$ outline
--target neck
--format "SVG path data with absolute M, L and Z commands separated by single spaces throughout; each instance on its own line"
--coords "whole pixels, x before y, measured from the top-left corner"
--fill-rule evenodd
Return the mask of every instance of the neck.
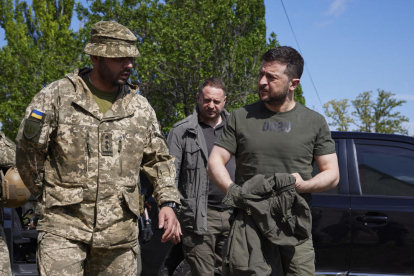
M 293 98 L 293 93 L 289 93 L 284 102 L 278 105 L 272 105 L 265 102 L 264 102 L 266 107 L 270 110 L 274 112 L 286 112 L 291 110 L 295 107 L 296 103 Z
M 222 122 L 222 119 L 221 114 L 218 116 L 214 118 L 210 118 L 208 119 L 204 118 L 200 113 L 199 115 L 201 120 L 208 125 L 214 128 Z
M 101 77 L 97 71 L 97 69 L 93 68 L 93 69 L 89 74 L 89 79 L 93 86 L 102 91 L 109 92 L 114 92 L 118 91 L 119 86 L 118 85 L 114 86 L 113 84 L 109 83 L 105 80 L 101 78 Z

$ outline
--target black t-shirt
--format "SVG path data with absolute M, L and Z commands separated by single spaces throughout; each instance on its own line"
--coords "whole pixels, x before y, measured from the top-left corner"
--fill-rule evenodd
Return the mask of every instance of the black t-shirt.
M 199 120 L 199 124 L 202 129 L 203 133 L 206 143 L 208 152 L 208 156 L 210 156 L 213 147 L 217 139 L 221 134 L 226 121 L 226 117 L 222 116 L 222 122 L 214 128 L 203 122 Z M 213 181 L 209 178 L 208 206 L 210 206 L 222 208 L 229 207 L 221 203 L 224 198 L 225 194 L 215 185 Z M 228 173 L 229 171 L 230 176 L 233 181 L 235 180 L 235 160 L 234 155 L 227 164 L 226 166 Z
M 269 177 L 275 173 L 299 173 L 304 180 L 310 179 L 313 168 L 314 155 L 323 155 L 335 153 L 335 145 L 324 117 L 318 113 L 297 103 L 292 110 L 285 112 L 274 112 L 268 109 L 262 101 L 252 104 L 233 111 L 224 128 L 221 137 L 216 141 L 216 145 L 220 146 L 230 151 L 236 158 L 236 170 L 235 183 L 241 185 L 255 175 L 262 174 Z M 301 194 L 310 204 L 311 194 Z

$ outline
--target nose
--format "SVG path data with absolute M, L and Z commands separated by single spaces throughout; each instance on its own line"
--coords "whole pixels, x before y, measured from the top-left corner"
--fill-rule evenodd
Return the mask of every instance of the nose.
M 132 69 L 133 65 L 133 59 L 132 57 L 130 58 L 128 57 L 124 59 L 124 68 L 128 69 Z
M 212 109 L 214 109 L 214 104 L 212 100 L 210 103 L 209 101 L 208 107 Z
M 259 86 L 266 85 L 268 83 L 267 80 L 266 76 L 264 74 L 263 76 L 259 76 Z

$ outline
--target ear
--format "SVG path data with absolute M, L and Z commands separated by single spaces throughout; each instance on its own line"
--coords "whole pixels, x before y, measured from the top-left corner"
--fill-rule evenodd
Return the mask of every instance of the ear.
M 290 83 L 289 89 L 290 91 L 294 91 L 296 89 L 300 82 L 300 79 L 296 78 L 295 78 L 291 80 Z
M 97 56 L 90 55 L 90 58 L 94 66 L 97 66 L 99 62 L 99 57 Z
M 199 93 L 197 93 L 196 98 L 197 102 L 199 102 L 200 97 Z
M 225 96 L 223 102 L 226 103 L 227 96 Z

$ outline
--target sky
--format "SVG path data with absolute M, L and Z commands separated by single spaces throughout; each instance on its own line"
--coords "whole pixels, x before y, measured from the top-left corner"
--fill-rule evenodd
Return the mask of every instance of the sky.
M 409 130 L 409 135 L 414 135 L 414 25 L 412 18 L 414 8 L 414 1 L 410 0 L 309 0 L 282 0 L 298 43 L 297 44 L 280 0 L 265 0 L 266 12 L 267 36 L 272 32 L 276 33 L 280 45 L 291 46 L 296 49 L 300 48 L 308 70 L 304 70 L 301 81 L 307 106 L 323 114 L 323 109 L 311 81 L 312 78 L 322 104 L 334 99 L 338 100 L 345 99 L 353 100 L 361 93 L 365 91 L 372 91 L 375 99 L 379 89 L 394 93 L 397 99 L 407 101 L 403 106 L 395 109 L 410 119 L 405 125 Z
M 373 91 L 374 100 L 379 89 L 394 93 L 397 99 L 407 101 L 403 106 L 395 109 L 411 120 L 403 126 L 409 129 L 409 134 L 414 136 L 414 66 L 414 21 L 411 16 L 414 9 L 414 0 L 283 0 L 288 17 L 293 28 L 293 33 L 282 5 L 281 0 L 265 0 L 266 12 L 267 36 L 272 32 L 276 33 L 280 45 L 287 45 L 300 50 L 306 65 L 301 81 L 307 106 L 323 114 L 322 104 L 334 99 L 338 100 L 345 99 L 354 100 L 360 92 Z M 74 15 L 71 28 L 77 30 L 80 24 Z M 0 29 L 0 46 L 4 46 L 4 30 Z M 355 125 L 350 128 L 355 129 Z

